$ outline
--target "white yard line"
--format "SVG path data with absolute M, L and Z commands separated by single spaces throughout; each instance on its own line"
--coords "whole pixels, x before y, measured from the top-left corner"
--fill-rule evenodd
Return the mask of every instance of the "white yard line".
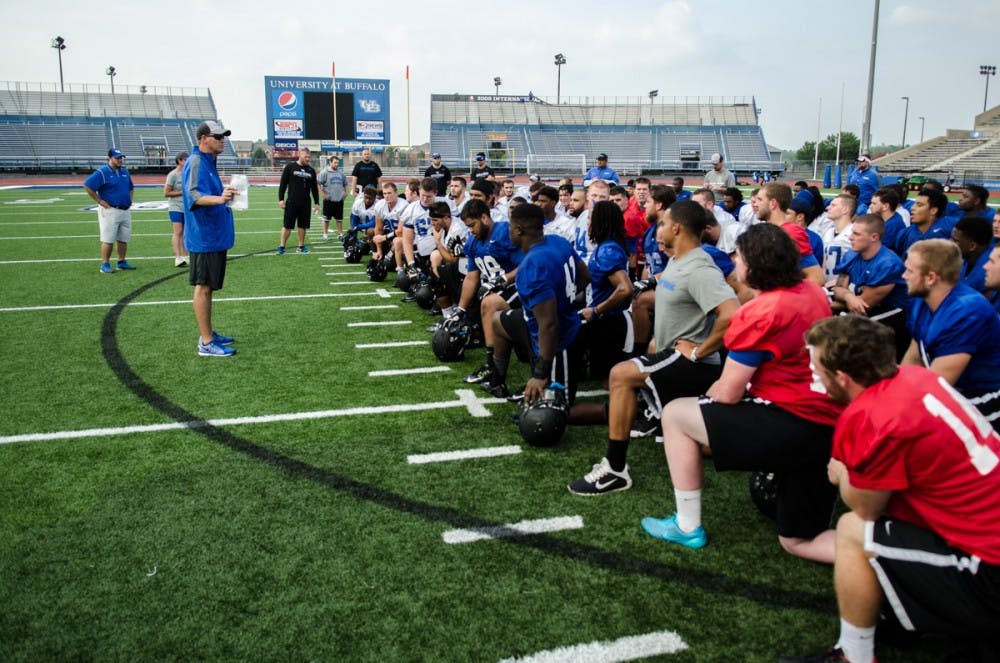
M 294 295 L 260 296 L 252 297 L 221 297 L 213 299 L 213 303 L 281 300 L 304 299 L 336 297 L 367 297 L 376 296 L 378 293 L 362 292 L 342 293 L 325 293 Z M 16 312 L 100 308 L 111 308 L 116 303 L 96 303 L 94 304 L 55 305 L 47 305 L 20 307 L 10 307 L 0 308 L 0 312 Z M 191 306 L 191 298 L 182 300 L 136 301 L 129 302 L 128 306 L 177 305 L 179 304 Z M 394 324 L 390 323 L 376 323 L 378 324 Z M 408 320 L 402 324 L 409 324 Z
M 407 369 L 399 369 L 377 370 L 368 372 L 368 377 L 386 377 L 406 375 L 411 375 L 426 374 L 451 371 L 451 368 L 447 366 L 434 366 L 430 367 L 426 367 Z
M 443 452 L 424 454 L 409 455 L 406 460 L 410 464 L 421 464 L 480 458 L 485 458 L 518 454 L 522 452 L 522 447 L 517 445 L 503 446 Z
M 425 346 L 430 344 L 430 341 L 418 341 L 383 342 L 385 343 L 370 343 L 356 344 L 355 349 L 380 349 L 404 347 L 417 346 Z
M 582 529 L 584 526 L 582 516 L 562 516 L 554 518 L 527 520 L 505 525 L 472 529 L 464 529 L 448 530 L 442 534 L 443 542 L 450 544 L 456 544 L 553 532 L 574 529 Z
M 642 635 L 629 636 L 610 641 L 604 641 L 581 644 L 543 651 L 516 658 L 504 659 L 499 663 L 609 663 L 634 660 L 683 651 L 689 648 L 678 634 L 672 631 L 661 631 Z

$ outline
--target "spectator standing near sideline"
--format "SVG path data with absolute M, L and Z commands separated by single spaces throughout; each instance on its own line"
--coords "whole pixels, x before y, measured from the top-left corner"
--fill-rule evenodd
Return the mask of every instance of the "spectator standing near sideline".
M 130 214 L 134 185 L 128 172 L 123 165 L 125 156 L 119 149 L 111 148 L 108 152 L 108 163 L 91 174 L 84 183 L 84 188 L 87 193 L 98 205 L 99 232 L 101 244 L 101 273 L 110 274 L 114 271 L 110 264 L 112 243 L 117 247 L 117 268 L 121 270 L 131 270 L 135 268 L 126 261 L 127 246 L 131 235 L 131 218 Z
M 724 159 L 720 153 L 713 153 L 710 159 L 713 169 L 707 172 L 704 177 L 704 187 L 710 190 L 721 198 L 726 189 L 737 186 L 734 175 L 724 167 Z
M 448 190 L 448 186 L 452 177 L 450 169 L 442 164 L 440 153 L 434 152 L 431 156 L 432 162 L 425 170 L 424 177 L 434 179 L 437 185 L 437 197 L 446 197 Z
M 367 147 L 362 150 L 362 159 L 353 166 L 351 180 L 351 189 L 354 195 L 358 195 L 364 188 L 370 186 L 379 191 L 380 178 L 383 176 L 380 166 L 371 159 L 371 150 Z
M 475 156 L 475 165 L 470 172 L 470 182 L 475 182 L 476 180 L 485 178 L 490 181 L 495 181 L 495 175 L 494 171 L 486 162 L 486 154 L 483 152 L 478 152 Z
M 604 153 L 599 153 L 596 158 L 596 166 L 591 168 L 584 176 L 583 181 L 583 186 L 588 187 L 594 180 L 602 180 L 611 184 L 620 184 L 619 176 L 616 171 L 608 166 L 608 156 Z
M 189 154 L 182 151 L 175 158 L 176 167 L 167 175 L 162 194 L 168 199 L 168 214 L 172 228 L 172 248 L 175 258 L 175 267 L 182 267 L 187 265 L 187 256 L 184 246 L 184 229 L 183 194 L 181 183 L 182 168 Z
M 781 663 L 836 661 L 873 662 L 876 627 L 880 610 L 891 610 L 906 631 L 947 634 L 954 648 L 945 660 L 979 661 L 994 660 L 999 649 L 996 624 L 1000 623 L 1000 472 L 1000 439 L 973 407 L 935 374 L 920 367 L 896 366 L 890 332 L 872 321 L 858 316 L 840 316 L 819 321 L 807 334 L 815 380 L 822 383 L 831 397 L 848 405 L 836 424 L 828 477 L 850 509 L 837 522 L 834 579 L 840 618 L 840 636 L 834 647 L 813 656 L 780 658 Z
M 309 148 L 300 148 L 297 161 L 287 164 L 283 170 L 278 190 L 279 205 L 284 211 L 283 222 L 277 254 L 285 254 L 285 245 L 293 228 L 297 227 L 298 246 L 296 253 L 309 253 L 309 249 L 305 246 L 305 234 L 310 225 L 310 197 L 312 198 L 314 211 L 319 212 L 319 197 L 316 172 L 309 164 L 311 156 Z M 288 195 L 287 203 L 285 199 L 286 191 Z
M 328 165 L 321 170 L 317 179 L 320 194 L 322 198 L 322 225 L 323 229 L 322 240 L 329 241 L 329 224 L 331 218 L 335 220 L 339 241 L 343 240 L 344 201 L 347 187 L 347 177 L 339 168 L 339 158 L 331 155 L 328 160 Z
M 865 154 L 860 154 L 857 159 L 857 165 L 855 170 L 851 172 L 848 178 L 848 184 L 852 184 L 857 186 L 859 190 L 858 201 L 859 203 L 857 213 L 859 215 L 867 212 L 867 207 L 871 204 L 872 197 L 880 187 L 880 179 L 878 175 L 871 167 L 871 159 L 869 155 Z
M 189 283 L 194 286 L 193 307 L 200 334 L 197 354 L 204 356 L 228 357 L 236 353 L 231 346 L 235 339 L 217 333 L 213 328 L 211 314 L 213 292 L 222 289 L 225 277 L 227 252 L 234 244 L 235 236 L 232 212 L 228 205 L 235 193 L 235 188 L 223 186 L 216 167 L 216 157 L 224 150 L 226 137 L 232 134 L 222 124 L 210 120 L 200 124 L 196 131 L 198 144 L 192 147 L 191 153 L 182 170 L 182 195 L 185 218 L 185 246 L 189 253 Z

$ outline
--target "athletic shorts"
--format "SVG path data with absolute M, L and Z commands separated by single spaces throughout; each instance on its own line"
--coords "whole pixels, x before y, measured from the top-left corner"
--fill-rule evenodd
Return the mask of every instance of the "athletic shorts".
M 303 206 L 286 204 L 284 209 L 283 226 L 286 230 L 295 228 L 297 223 L 298 228 L 307 229 L 310 227 L 310 222 L 311 210 L 308 204 Z
M 589 377 L 594 380 L 603 380 L 608 377 L 611 369 L 614 365 L 629 358 L 633 352 L 634 336 L 631 314 L 626 310 L 625 312 L 611 314 L 583 323 L 579 332 L 589 368 Z
M 509 309 L 499 313 L 501 325 L 511 340 L 512 346 L 519 360 L 526 363 L 531 362 L 535 356 L 531 344 L 530 334 L 522 309 Z
M 901 360 L 905 353 L 908 349 L 911 342 L 911 336 L 907 326 L 907 310 L 899 308 L 890 309 L 884 308 L 878 308 L 869 312 L 869 318 L 880 323 L 893 330 L 895 337 L 895 345 L 897 362 Z
M 453 304 L 457 304 L 460 300 L 464 277 L 459 268 L 461 257 L 458 261 L 442 265 L 438 267 L 439 280 L 443 294 L 450 298 Z
M 107 244 L 117 242 L 126 243 L 130 241 L 131 233 L 131 215 L 129 210 L 122 210 L 115 208 L 108 208 L 98 207 L 99 235 L 100 241 Z
M 673 349 L 666 349 L 656 353 L 645 355 L 631 359 L 643 373 L 649 374 L 645 380 L 647 391 L 640 392 L 657 419 L 661 416 L 663 407 L 676 398 L 700 396 L 721 376 L 722 365 L 703 362 L 692 362 Z
M 950 546 L 933 532 L 900 520 L 884 516 L 873 522 L 865 523 L 865 551 L 877 555 L 869 560 L 889 605 L 900 623 L 905 629 L 998 640 L 997 628 L 1000 623 L 1000 566 L 989 564 L 972 555 Z
M 961 393 L 990 423 L 995 431 L 1000 432 L 1000 389 L 995 390 L 977 391 L 963 390 Z
M 189 252 L 189 285 L 208 285 L 213 291 L 222 289 L 225 276 L 227 260 L 227 251 L 204 253 Z
M 342 221 L 344 217 L 344 201 L 342 200 L 338 201 L 324 200 L 322 207 L 322 217 L 327 221 L 334 219 L 338 221 Z
M 717 470 L 769 471 L 775 473 L 777 488 L 776 528 L 779 535 L 786 537 L 811 539 L 830 527 L 838 489 L 828 481 L 827 468 L 831 452 L 833 428 L 798 417 L 764 400 L 748 397 L 735 404 L 723 404 L 704 397 L 699 402 L 708 437 L 712 460 Z
M 169 218 L 172 223 L 178 223 L 183 224 L 185 220 L 183 212 L 169 211 Z

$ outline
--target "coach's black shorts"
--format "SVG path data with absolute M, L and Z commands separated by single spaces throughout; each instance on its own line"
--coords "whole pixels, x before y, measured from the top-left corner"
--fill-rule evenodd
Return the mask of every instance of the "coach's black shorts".
M 718 471 L 738 470 L 775 472 L 777 486 L 776 529 L 780 536 L 810 539 L 830 527 L 838 489 L 828 481 L 827 468 L 831 452 L 833 428 L 798 417 L 768 402 L 749 397 L 735 404 L 721 404 L 704 397 L 699 401 L 714 465 Z
M 886 598 L 901 625 L 908 630 L 961 635 L 997 640 L 1000 621 L 1000 566 L 988 564 L 965 552 L 950 546 L 933 532 L 896 519 L 884 517 L 865 525 L 865 550 L 877 556 L 869 559 Z
M 287 203 L 284 209 L 283 226 L 286 230 L 295 228 L 297 223 L 299 228 L 306 229 L 310 228 L 310 222 L 311 210 L 309 205 L 292 205 Z
M 634 343 L 634 332 L 631 315 L 628 311 L 606 315 L 582 324 L 579 334 L 586 354 L 590 378 L 594 380 L 604 380 L 608 378 L 611 368 L 616 364 L 629 358 L 632 354 Z
M 189 285 L 208 285 L 213 291 L 222 289 L 225 276 L 227 260 L 227 251 L 221 251 L 207 253 L 189 252 Z
M 338 201 L 324 200 L 322 207 L 322 215 L 324 219 L 328 221 L 334 219 L 338 221 L 343 221 L 344 201 L 342 200 Z
M 648 404 L 657 418 L 661 415 L 663 407 L 672 400 L 683 397 L 692 397 L 704 394 L 708 389 L 721 375 L 722 365 L 703 362 L 692 362 L 673 349 L 666 349 L 656 353 L 645 355 L 631 359 L 642 372 L 651 374 L 645 380 L 649 392 L 641 392 L 649 400 Z

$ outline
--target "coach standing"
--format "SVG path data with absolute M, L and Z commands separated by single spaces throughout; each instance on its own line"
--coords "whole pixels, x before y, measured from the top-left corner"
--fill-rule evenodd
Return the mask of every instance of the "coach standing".
M 198 144 L 192 148 L 191 153 L 182 170 L 182 182 L 185 223 L 184 243 L 189 255 L 189 280 L 194 289 L 193 306 L 200 334 L 198 355 L 224 357 L 234 355 L 236 350 L 230 347 L 234 339 L 219 334 L 212 329 L 211 312 L 213 292 L 222 288 L 226 269 L 227 250 L 234 245 L 235 236 L 232 210 L 227 205 L 232 199 L 236 189 L 223 186 L 217 171 L 216 158 L 225 148 L 225 137 L 232 134 L 219 123 L 210 120 L 200 124 L 196 131 Z
M 311 152 L 307 147 L 299 148 L 297 161 L 287 164 L 283 170 L 278 190 L 279 205 L 284 211 L 283 224 L 277 254 L 285 254 L 285 245 L 293 228 L 297 226 L 298 247 L 296 253 L 310 253 L 309 249 L 305 246 L 305 234 L 310 225 L 310 196 L 313 203 L 314 211 L 319 212 L 319 196 L 316 171 L 310 166 Z M 287 203 L 285 199 L 286 191 L 288 195 Z
M 99 232 L 101 244 L 101 261 L 100 272 L 106 274 L 114 273 L 110 261 L 112 243 L 116 244 L 117 252 L 117 268 L 123 270 L 131 270 L 135 268 L 126 261 L 127 244 L 131 234 L 131 219 L 130 210 L 134 186 L 129 174 L 123 164 L 125 155 L 115 147 L 108 151 L 108 163 L 91 174 L 84 183 L 84 188 L 87 193 L 98 205 Z

